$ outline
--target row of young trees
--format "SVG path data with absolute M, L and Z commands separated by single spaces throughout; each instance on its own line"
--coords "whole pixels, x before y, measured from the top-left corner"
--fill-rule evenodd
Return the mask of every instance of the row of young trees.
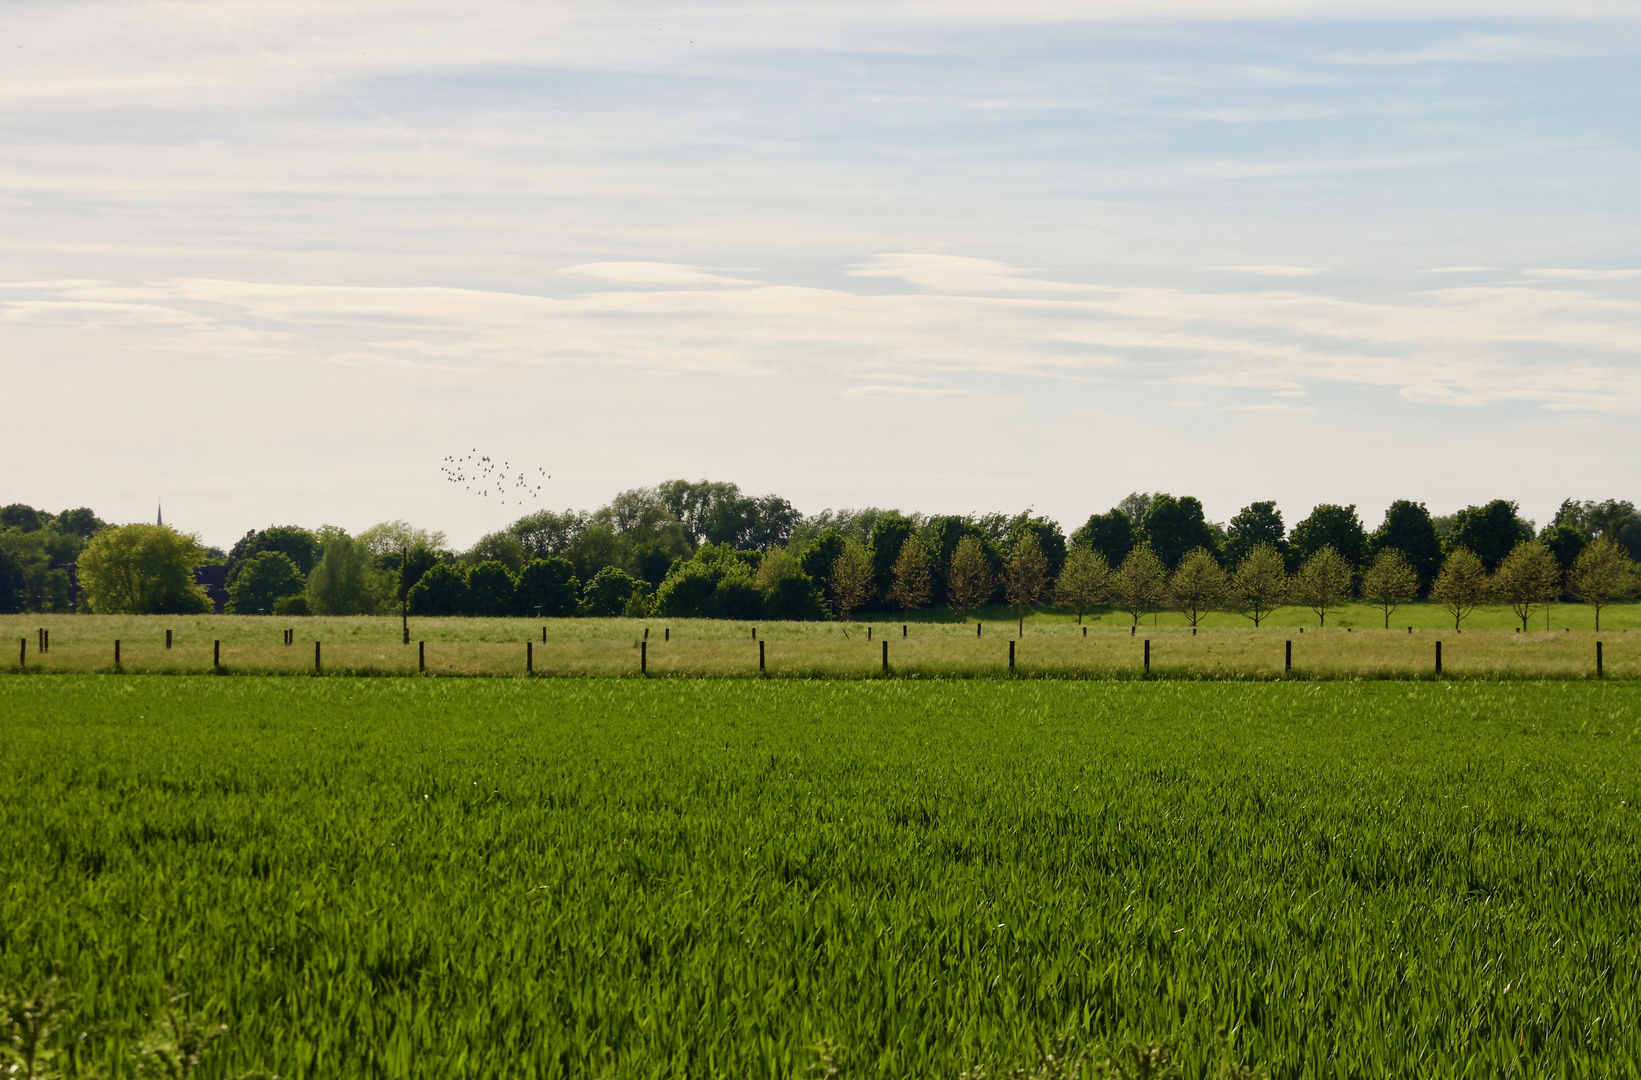
M 1359 577 L 1338 550 L 1326 544 L 1289 574 L 1283 554 L 1270 544 L 1257 544 L 1231 569 L 1202 546 L 1182 555 L 1171 571 L 1149 543 L 1140 543 L 1114 568 L 1100 551 L 1073 548 L 1056 577 L 1036 537 L 1026 532 L 1012 550 L 995 582 L 986 554 L 972 537 L 959 542 L 948 577 L 946 600 L 951 608 L 966 615 L 998 584 L 1015 610 L 1020 634 L 1026 609 L 1051 600 L 1075 611 L 1080 623 L 1087 610 L 1104 606 L 1129 614 L 1136 626 L 1145 615 L 1165 610 L 1180 612 L 1194 629 L 1210 613 L 1230 610 L 1260 626 L 1277 608 L 1298 605 L 1312 610 L 1323 627 L 1329 613 L 1357 597 L 1382 610 L 1386 629 L 1395 610 L 1419 596 L 1418 574 L 1409 559 L 1396 548 L 1382 549 Z M 1597 631 L 1603 607 L 1636 595 L 1637 572 L 1626 551 L 1607 538 L 1584 547 L 1565 573 L 1548 545 L 1537 539 L 1519 542 L 1492 573 L 1469 548 L 1456 548 L 1444 556 L 1429 596 L 1454 617 L 1456 630 L 1478 607 L 1495 602 L 1508 605 L 1526 628 L 1532 614 L 1567 593 L 1593 607 Z M 870 563 L 863 547 L 851 539 L 831 569 L 829 592 L 840 617 L 846 617 L 869 593 Z M 934 600 L 927 547 L 908 542 L 895 562 L 890 594 L 907 612 Z

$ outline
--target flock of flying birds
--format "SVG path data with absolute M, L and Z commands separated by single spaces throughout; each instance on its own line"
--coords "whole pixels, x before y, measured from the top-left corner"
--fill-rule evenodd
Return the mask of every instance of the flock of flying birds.
M 465 490 L 475 491 L 485 498 L 494 490 L 498 495 L 500 504 L 505 505 L 511 500 L 516 506 L 538 498 L 542 488 L 541 482 L 552 477 L 539 467 L 536 477 L 529 477 L 525 471 L 514 473 L 509 462 L 496 463 L 491 457 L 479 455 L 475 447 L 470 453 L 459 458 L 453 455 L 445 457 L 441 470 L 448 482 L 462 485 Z

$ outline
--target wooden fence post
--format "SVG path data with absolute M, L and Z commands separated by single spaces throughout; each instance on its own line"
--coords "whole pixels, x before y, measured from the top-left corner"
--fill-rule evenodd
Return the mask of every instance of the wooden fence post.
M 641 642 L 640 659 L 640 674 L 647 676 L 647 641 Z
M 1288 639 L 1285 643 L 1285 674 L 1291 674 L 1292 662 L 1292 641 Z
M 321 665 L 321 643 L 316 640 L 315 645 L 314 662 L 315 672 L 318 673 L 322 670 Z
M 165 648 L 168 650 L 172 648 L 173 640 L 173 633 L 172 629 L 167 629 L 165 632 Z
M 1435 673 L 1439 676 L 1442 672 L 1442 643 L 1438 640 L 1435 644 Z
M 1598 678 L 1604 677 L 1603 658 L 1603 643 L 1600 641 L 1596 641 L 1596 673 Z
M 765 671 L 765 642 L 759 640 L 759 670 L 761 674 Z
M 425 672 L 425 641 L 418 641 L 418 668 L 419 672 Z
M 220 639 L 216 639 L 213 644 L 213 668 L 220 668 Z
M 26 667 L 26 637 L 20 637 L 20 646 L 19 665 L 20 669 Z
M 1012 676 L 1015 669 L 1016 639 L 1009 639 L 1009 671 Z
M 114 662 L 117 668 L 121 662 L 121 644 L 119 639 L 116 639 L 114 643 Z
M 1144 639 L 1144 672 L 1148 677 L 1150 669 L 1150 643 L 1149 639 Z
M 533 674 L 533 642 L 527 640 L 526 645 L 526 662 L 527 674 Z
M 889 669 L 888 650 L 888 643 L 886 639 L 881 642 L 882 648 L 882 669 L 883 673 L 887 674 Z

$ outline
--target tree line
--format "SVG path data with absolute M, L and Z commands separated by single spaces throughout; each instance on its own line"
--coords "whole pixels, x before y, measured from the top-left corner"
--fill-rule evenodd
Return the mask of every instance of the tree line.
M 276 526 L 249 532 L 224 554 L 159 525 L 108 527 L 87 509 L 52 515 L 15 504 L 0 511 L 0 610 L 63 610 L 67 569 L 76 570 L 85 611 L 209 611 L 209 602 L 192 583 L 191 567 L 211 560 L 227 563 L 228 611 L 241 614 L 598 615 L 788 619 L 846 618 L 852 614 L 946 606 L 959 616 L 1004 601 L 1021 621 L 1033 606 L 1057 603 L 1079 614 L 1107 607 L 1133 616 L 1177 609 L 1195 626 L 1208 612 L 1236 610 L 1260 625 L 1275 607 L 1303 605 L 1325 622 L 1328 611 L 1357 596 L 1386 610 L 1421 597 L 1449 606 L 1457 625 L 1478 605 L 1507 602 L 1519 612 L 1568 596 L 1601 605 L 1633 595 L 1641 522 L 1630 501 L 1564 502 L 1550 525 L 1539 531 L 1505 499 L 1434 517 L 1423 504 L 1399 499 L 1370 533 L 1352 505 L 1320 504 L 1290 530 L 1273 501 L 1253 502 L 1224 524 L 1208 521 L 1196 497 L 1135 493 L 1066 534 L 1058 523 L 1034 514 L 924 515 L 872 508 L 801 515 L 785 498 L 746 496 L 733 483 L 677 480 L 622 493 L 598 511 L 546 511 L 528 515 L 457 554 L 441 534 L 390 521 L 354 535 L 333 527 Z

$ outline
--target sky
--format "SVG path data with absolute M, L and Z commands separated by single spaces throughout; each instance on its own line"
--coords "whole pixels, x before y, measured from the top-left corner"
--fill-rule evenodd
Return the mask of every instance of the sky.
M 1136 490 L 1196 495 L 1220 522 L 1253 500 L 1276 499 L 1291 526 L 1319 502 L 1354 503 L 1370 529 L 1393 498 L 1423 500 L 1435 514 L 1503 496 L 1543 525 L 1564 498 L 1641 497 L 1641 0 L 1529 3 L 1180 0 L 1049 2 L 510 3 L 10 0 L 0 31 L 0 449 L 8 463 L 0 497 L 54 510 L 89 504 L 109 521 L 151 520 L 162 499 L 167 522 L 225 547 L 249 528 L 409 520 L 464 545 L 532 510 L 597 507 L 619 491 L 677 477 L 734 481 L 750 494 L 779 493 L 805 512 L 872 505 L 933 513 L 1035 510 L 1072 528 Z M 541 483 L 482 495 L 444 477 L 446 457 L 488 456 Z

